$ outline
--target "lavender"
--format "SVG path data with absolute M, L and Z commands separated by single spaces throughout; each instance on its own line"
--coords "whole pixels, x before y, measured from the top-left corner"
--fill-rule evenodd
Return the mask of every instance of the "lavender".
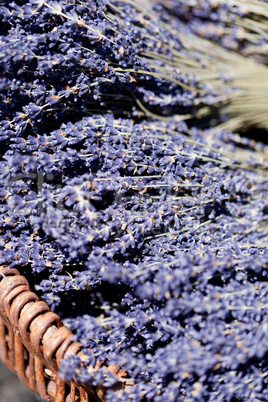
M 189 50 L 198 51 L 202 49 L 203 53 L 213 59 L 217 53 L 217 58 L 232 65 L 228 70 L 220 67 L 222 80 L 227 82 L 231 79 L 235 87 L 242 90 L 241 96 L 231 98 L 228 110 L 229 119 L 222 124 L 221 129 L 230 131 L 239 129 L 245 131 L 251 126 L 267 128 L 267 110 L 267 91 L 263 92 L 260 88 L 265 88 L 264 80 L 257 77 L 265 77 L 267 73 L 267 5 L 265 1 L 247 2 L 243 4 L 233 1 L 224 2 L 202 1 L 184 1 L 176 0 L 166 1 L 158 0 L 152 3 L 160 16 L 165 19 L 172 15 L 171 25 L 176 29 L 182 31 L 181 38 Z M 206 96 L 206 104 L 212 101 L 211 96 Z M 255 68 L 263 68 L 259 76 Z M 206 109 L 199 111 L 199 116 L 206 113 Z M 246 65 L 242 62 L 249 62 L 251 58 L 253 64 Z M 201 37 L 209 39 L 209 41 L 202 42 Z M 239 61 L 238 53 L 245 57 Z M 214 47 L 213 43 L 216 43 L 221 46 Z M 199 41 L 195 36 L 198 35 Z
M 147 3 L 146 7 L 129 1 L 62 2 L 39 0 L 23 4 L 19 1 L 1 6 L 1 69 L 0 262 L 19 269 L 40 296 L 74 333 L 74 339 L 84 345 L 85 361 L 73 356 L 65 356 L 59 371 L 60 378 L 70 380 L 75 376 L 79 381 L 106 388 L 106 401 L 162 401 L 187 400 L 192 401 L 267 400 L 267 307 L 268 220 L 267 207 L 268 177 L 267 146 L 215 125 L 228 112 L 224 127 L 238 127 L 244 124 L 264 125 L 267 105 L 262 107 L 262 88 L 247 83 L 246 78 L 254 71 L 265 72 L 267 68 L 190 34 L 190 27 Z M 113 364 L 121 367 L 126 373 L 120 380 L 126 387 L 116 392 L 118 378 L 105 368 Z M 243 76 L 240 63 L 251 69 Z M 231 65 L 234 72 L 234 79 L 226 75 Z M 258 116 L 252 103 L 258 97 Z M 89 367 L 99 367 L 94 377 Z
M 220 47 L 195 36 L 190 37 L 188 27 L 171 19 L 163 18 L 147 4 L 148 9 L 128 2 L 86 3 L 31 1 L 21 6 L 14 3 L 0 7 L 0 14 L 3 22 L 0 47 L 1 87 L 1 140 L 6 141 L 23 133 L 34 136 L 38 132 L 47 133 L 49 128 L 58 127 L 61 121 L 79 121 L 83 116 L 102 111 L 110 111 L 117 115 L 139 119 L 145 116 L 169 119 L 174 117 L 178 120 L 211 116 L 218 105 L 230 105 L 230 115 L 234 117 L 232 121 L 232 129 L 245 124 L 265 126 L 267 113 L 266 88 L 262 85 L 267 76 L 267 67 L 254 65 L 251 61 L 225 51 Z M 256 87 L 256 83 L 249 80 L 253 75 L 262 76 L 261 86 Z
M 267 65 L 268 61 L 267 56 L 267 44 L 268 32 L 267 27 L 268 9 L 266 1 L 258 0 L 256 1 L 238 2 L 230 0 L 226 2 L 222 1 L 215 2 L 210 0 L 203 1 L 173 0 L 166 1 L 156 0 L 160 4 L 169 12 L 187 22 L 187 26 L 197 34 L 219 43 L 224 47 L 237 52 L 237 51 L 246 56 L 254 57 L 257 60 Z
M 143 122 L 135 124 L 128 119 L 117 119 L 109 114 L 87 117 L 76 123 L 63 124 L 46 136 L 37 136 L 32 151 L 33 141 L 26 141 L 24 154 L 19 142 L 7 151 L 2 161 L 2 241 L 1 262 L 18 267 L 36 284 L 36 289 L 54 310 L 60 314 L 75 336 L 92 354 L 88 364 L 92 364 L 92 358 L 121 366 L 127 371 L 128 397 L 132 400 L 159 400 L 185 397 L 207 399 L 219 394 L 220 398 L 259 396 L 247 384 L 257 381 L 261 394 L 265 388 L 265 367 L 261 369 L 267 350 L 266 327 L 267 217 L 264 213 L 267 199 L 267 164 L 263 159 L 265 146 L 221 131 L 209 139 L 208 132 L 188 128 L 185 123 Z M 103 367 L 94 378 L 78 360 L 62 363 L 60 375 L 69 379 L 73 375 L 94 385 L 102 384 L 109 389 L 117 380 Z M 127 394 L 107 391 L 107 400 L 125 400 Z

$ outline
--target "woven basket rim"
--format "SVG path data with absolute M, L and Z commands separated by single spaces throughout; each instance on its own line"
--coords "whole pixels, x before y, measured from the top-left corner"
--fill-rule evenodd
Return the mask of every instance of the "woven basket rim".
M 71 381 L 59 379 L 58 372 L 61 361 L 65 355 L 75 355 L 80 357 L 82 366 L 87 357 L 81 350 L 85 347 L 80 343 L 72 340 L 74 335 L 68 327 L 64 326 L 59 315 L 51 311 L 47 303 L 41 300 L 30 288 L 29 281 L 15 268 L 11 268 L 4 264 L 0 268 L 0 316 L 5 324 L 11 328 L 16 337 L 32 355 L 39 359 L 45 368 L 46 375 L 59 386 L 60 383 L 66 383 L 72 388 L 76 387 L 84 389 L 87 394 L 84 400 L 100 401 L 104 401 L 107 388 L 101 385 L 95 387 L 88 383 L 83 383 L 74 377 Z M 125 372 L 119 366 L 111 365 L 105 365 L 105 362 L 97 362 L 95 367 L 87 367 L 91 375 L 101 367 L 104 367 L 115 375 L 119 381 L 114 388 L 119 389 L 125 388 L 124 380 Z M 0 354 L 1 358 L 7 366 L 17 373 L 20 379 L 18 365 L 16 362 L 21 360 L 20 354 L 22 354 L 21 347 L 16 347 L 16 343 L 12 359 Z

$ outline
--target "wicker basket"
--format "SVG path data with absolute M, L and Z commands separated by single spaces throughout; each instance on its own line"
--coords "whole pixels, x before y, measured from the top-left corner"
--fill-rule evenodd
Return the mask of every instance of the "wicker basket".
M 105 388 L 101 386 L 95 387 L 86 383 L 81 383 L 74 378 L 72 381 L 62 381 L 57 374 L 60 363 L 65 354 L 77 355 L 83 360 L 84 355 L 81 351 L 82 347 L 80 343 L 72 341 L 72 332 L 63 325 L 58 315 L 50 311 L 48 306 L 44 301 L 40 301 L 37 295 L 30 290 L 29 284 L 25 277 L 21 275 L 18 270 L 3 266 L 0 269 L 0 358 L 8 367 L 16 373 L 22 383 L 42 397 L 45 401 L 68 402 L 101 401 L 105 401 Z M 119 380 L 126 373 L 117 366 L 107 366 L 106 368 L 118 376 L 118 383 L 117 388 L 122 388 L 124 383 Z M 98 363 L 98 366 L 88 368 L 91 373 L 97 370 L 105 363 Z

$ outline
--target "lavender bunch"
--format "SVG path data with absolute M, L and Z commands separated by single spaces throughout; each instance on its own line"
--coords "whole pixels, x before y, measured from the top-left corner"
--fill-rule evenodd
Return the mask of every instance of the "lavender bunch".
M 232 128 L 247 124 L 266 126 L 267 114 L 266 89 L 263 83 L 268 75 L 266 67 L 256 65 L 251 61 L 233 54 L 196 36 L 190 37 L 184 25 L 168 18 L 164 19 L 148 5 L 148 11 L 138 4 L 126 1 L 99 2 L 63 2 L 32 0 L 24 4 L 8 2 L 0 7 L 0 14 L 2 21 L 0 41 L 1 99 L 1 139 L 9 143 L 10 139 L 21 134 L 34 136 L 39 132 L 47 133 L 58 127 L 60 122 L 79 121 L 83 116 L 102 111 L 110 111 L 121 117 L 125 116 L 137 119 L 147 116 L 163 119 L 177 118 L 175 120 L 213 116 L 213 124 L 227 115 L 224 106 L 230 105 L 229 113 L 233 117 Z M 254 77 L 263 76 L 261 86 Z
M 38 135 L 25 141 L 17 140 L 5 153 L 1 166 L 1 263 L 19 267 L 41 295 L 73 331 L 76 339 L 84 344 L 89 360 L 85 362 L 68 358 L 62 363 L 60 376 L 70 379 L 74 374 L 79 380 L 107 387 L 106 400 L 177 400 L 184 397 L 193 400 L 221 400 L 258 398 L 266 392 L 267 367 L 265 357 L 267 353 L 267 228 L 267 162 L 263 161 L 267 150 L 262 144 L 231 134 L 221 132 L 209 137 L 208 132 L 188 128 L 184 122 L 144 121 L 136 125 L 130 119 L 117 119 L 109 114 L 87 117 L 76 123 L 66 123 L 46 136 Z M 122 366 L 127 372 L 125 391 L 110 391 L 117 379 L 103 367 L 93 377 L 88 367 L 101 361 Z
M 261 1 L 243 3 L 232 1 L 225 2 L 201 1 L 187 1 L 173 0 L 165 2 L 158 0 L 150 3 L 158 10 L 160 16 L 172 16 L 174 29 L 183 30 L 185 34 L 183 42 L 190 49 L 202 51 L 211 57 L 215 54 L 228 60 L 233 64 L 229 71 L 235 85 L 245 91 L 242 96 L 234 97 L 231 101 L 227 112 L 229 118 L 221 127 L 225 130 L 247 130 L 249 126 L 255 126 L 267 129 L 267 91 L 262 93 L 261 87 L 266 87 L 267 61 L 267 2 Z M 255 65 L 243 65 L 243 60 L 246 64 L 250 59 L 255 61 Z M 255 73 L 254 68 L 263 68 L 262 74 Z M 238 54 L 245 56 L 239 62 L 236 58 Z M 221 46 L 214 48 L 212 41 Z M 210 40 L 202 42 L 201 37 Z M 196 34 L 200 37 L 198 41 L 195 40 Z
M 262 63 L 268 65 L 268 6 L 267 1 L 258 0 L 242 2 L 230 0 L 226 1 L 216 1 L 208 0 L 204 1 L 190 0 L 169 0 L 167 1 L 157 0 L 168 12 L 174 14 L 187 23 L 188 27 L 197 34 L 219 43 L 224 47 L 240 53 L 246 56 L 251 56 Z
M 72 330 L 76 339 L 84 345 L 85 360 L 66 356 L 58 374 L 65 379 L 76 379 L 106 389 L 106 401 L 170 401 L 179 400 L 200 401 L 267 400 L 267 328 L 268 208 L 267 204 L 268 178 L 267 145 L 216 128 L 200 130 L 192 118 L 205 118 L 208 124 L 216 124 L 228 111 L 230 128 L 249 124 L 266 126 L 265 85 L 260 86 L 258 74 L 266 78 L 267 68 L 191 34 L 189 27 L 146 3 L 146 8 L 130 1 L 94 2 L 33 0 L 23 4 L 19 1 L 1 5 L 0 48 L 1 121 L 0 208 L 0 263 L 19 268 L 38 293 Z M 108 364 L 119 365 L 126 372 L 123 391 L 112 390 L 119 380 L 104 367 Z M 99 367 L 93 376 L 91 367 Z

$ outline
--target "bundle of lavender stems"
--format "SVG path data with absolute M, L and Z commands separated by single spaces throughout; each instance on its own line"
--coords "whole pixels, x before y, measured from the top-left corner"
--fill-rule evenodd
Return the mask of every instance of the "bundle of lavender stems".
M 241 1 L 231 0 L 225 1 L 199 0 L 169 0 L 165 1 L 161 0 L 156 1 L 163 6 L 162 12 L 164 10 L 176 16 L 186 23 L 187 20 L 187 25 L 193 32 L 217 42 L 222 46 L 240 53 L 246 56 L 254 57 L 257 60 L 267 65 L 268 61 L 267 43 L 268 39 L 268 6 L 266 1 L 254 0 Z
M 66 354 L 59 371 L 60 378 L 104 387 L 106 401 L 263 401 L 268 399 L 268 163 L 267 144 L 268 106 L 267 25 L 267 1 L 246 1 L 243 7 L 233 0 L 228 3 L 190 0 L 150 1 L 142 2 L 106 0 L 82 1 L 17 0 L 11 3 L 2 1 L 0 7 L 0 159 L 0 264 L 15 267 L 27 278 L 35 291 L 74 333 L 73 339 L 83 343 L 87 361 Z M 120 366 L 126 374 L 119 379 L 105 368 L 105 364 Z M 262 141 L 256 141 L 255 131 L 262 132 Z M 106 363 L 93 372 L 100 361 Z

